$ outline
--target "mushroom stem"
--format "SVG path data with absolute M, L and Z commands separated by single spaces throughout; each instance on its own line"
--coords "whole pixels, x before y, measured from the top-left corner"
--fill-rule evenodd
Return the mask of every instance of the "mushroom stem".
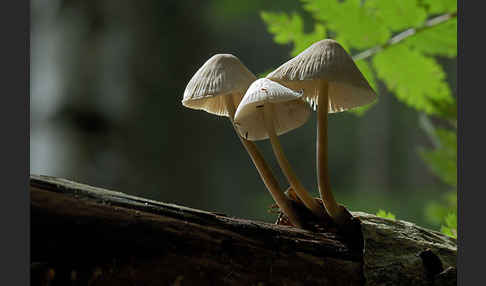
M 323 209 L 320 205 L 307 191 L 301 183 L 294 172 L 289 163 L 284 153 L 275 130 L 273 119 L 274 117 L 273 107 L 271 103 L 266 103 L 263 107 L 263 114 L 265 127 L 270 139 L 272 146 L 273 151 L 276 158 L 282 170 L 288 181 L 299 197 L 307 208 L 311 210 L 318 218 L 324 216 Z
M 234 124 L 235 107 L 232 98 L 227 97 L 225 103 L 229 114 L 228 118 L 229 118 L 240 140 L 247 151 L 260 176 L 266 187 L 269 191 L 277 205 L 288 218 L 291 223 L 297 227 L 303 229 L 304 225 L 291 203 L 290 199 L 283 193 L 278 183 L 257 147 L 254 143 L 241 137 Z
M 317 167 L 318 187 L 320 195 L 328 214 L 339 224 L 341 222 L 339 218 L 342 216 L 342 208 L 338 206 L 331 190 L 328 169 L 328 140 L 327 136 L 329 99 L 328 98 L 328 81 L 322 81 L 321 92 L 318 96 L 317 117 Z

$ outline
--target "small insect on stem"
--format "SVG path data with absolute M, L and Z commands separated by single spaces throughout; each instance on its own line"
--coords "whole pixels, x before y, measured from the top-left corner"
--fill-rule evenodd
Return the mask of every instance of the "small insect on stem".
M 256 106 L 256 108 L 261 108 L 265 106 L 263 105 L 260 105 Z
M 248 140 L 248 132 L 246 132 L 245 135 L 245 139 Z

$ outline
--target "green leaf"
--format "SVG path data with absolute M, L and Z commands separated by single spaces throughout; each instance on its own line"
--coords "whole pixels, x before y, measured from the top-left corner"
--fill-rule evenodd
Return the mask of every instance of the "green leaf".
M 385 26 L 394 31 L 398 31 L 422 25 L 426 18 L 427 14 L 424 8 L 417 5 L 416 1 L 409 0 L 405 1 L 401 0 L 367 0 L 365 3 L 365 7 L 373 11 L 375 15 Z
M 450 191 L 444 195 L 444 199 L 446 204 L 451 207 L 457 212 L 457 191 Z
M 390 32 L 375 16 L 373 11 L 364 7 L 360 0 L 347 0 L 339 2 L 335 0 L 326 1 L 314 0 L 303 0 L 304 4 L 304 9 L 310 12 L 314 18 L 323 22 L 327 28 L 338 34 L 340 38 L 340 42 L 345 43 L 353 48 L 362 49 L 369 48 L 379 44 L 383 44 L 390 38 Z
M 457 229 L 450 228 L 445 226 L 442 226 L 441 228 L 441 232 L 444 234 L 454 238 L 457 238 Z
M 364 60 L 357 60 L 359 61 L 355 61 L 355 63 L 370 85 L 375 91 L 375 93 L 377 89 L 377 85 L 376 80 L 371 67 L 368 61 Z
M 291 53 L 293 57 L 298 54 L 314 43 L 325 38 L 326 36 L 326 30 L 324 26 L 320 24 L 316 24 L 314 27 L 314 31 L 310 33 L 304 33 L 303 29 L 304 29 L 303 21 L 300 15 L 293 13 L 291 16 L 285 13 L 261 12 L 261 17 L 268 27 L 268 31 L 274 35 L 274 42 L 281 44 L 286 44 L 293 43 L 294 47 Z
M 291 43 L 297 35 L 302 34 L 303 28 L 303 23 L 302 19 L 299 14 L 293 13 L 291 16 L 286 13 L 270 12 L 265 12 L 263 11 L 259 14 L 268 27 L 268 31 L 274 35 L 274 40 L 276 43 L 283 44 Z
M 457 228 L 457 217 L 456 213 L 450 213 L 445 219 L 446 226 L 452 228 Z
M 433 224 L 439 225 L 443 223 L 446 217 L 450 213 L 457 213 L 457 190 L 451 190 L 445 194 L 436 201 L 431 201 L 433 202 L 428 203 L 425 209 L 425 216 L 426 220 Z
M 323 39 L 326 38 L 326 30 L 324 26 L 320 24 L 316 24 L 314 27 L 314 31 L 310 33 L 296 33 L 294 39 L 293 38 L 294 46 L 294 47 L 291 53 L 292 57 L 297 55 L 314 43 Z
M 428 8 L 429 13 L 433 14 L 437 14 L 457 11 L 457 0 L 422 0 L 423 2 Z
M 411 48 L 429 55 L 438 55 L 452 58 L 457 56 L 457 19 L 451 19 L 434 27 L 429 28 L 404 40 L 403 44 L 407 45 Z
M 363 116 L 366 112 L 377 104 L 379 99 L 377 97 L 373 102 L 366 105 L 354 108 L 349 110 L 349 112 L 350 112 L 358 116 L 358 117 Z
M 457 213 L 449 213 L 445 218 L 444 223 L 445 221 L 445 225 L 442 225 L 441 228 L 441 232 L 445 234 L 454 238 L 457 238 Z
M 385 82 L 389 90 L 393 91 L 399 100 L 412 107 L 430 114 L 437 114 L 438 111 L 432 101 L 436 101 L 453 102 L 450 90 L 445 78 L 445 74 L 441 67 L 433 58 L 424 56 L 424 55 L 403 45 L 396 45 L 378 53 L 373 59 L 373 64 L 379 77 Z
M 444 218 L 450 211 L 449 207 L 441 203 L 437 202 L 433 201 L 435 202 L 431 202 L 426 206 L 425 211 L 425 217 L 430 223 L 437 224 L 437 225 L 441 224 Z
M 377 89 L 376 80 L 370 65 L 367 60 L 360 60 L 355 62 L 357 66 L 371 86 L 375 91 L 375 93 Z M 350 112 L 355 114 L 356 115 L 361 116 L 378 102 L 378 98 L 376 98 L 373 102 L 364 106 L 358 107 L 350 110 Z
M 318 0 L 301 0 L 303 3 L 303 9 L 311 13 L 316 20 L 327 21 L 331 19 L 336 15 L 341 14 L 342 7 L 340 5 L 339 1 L 335 0 L 322 1 Z
M 440 141 L 440 145 L 438 148 L 431 150 L 420 150 L 419 153 L 424 161 L 426 162 L 431 171 L 446 183 L 452 186 L 457 186 L 457 137 L 454 131 L 443 129 L 436 129 L 436 133 Z
M 380 209 L 376 214 L 376 216 L 389 219 L 394 220 L 396 220 L 395 215 L 390 212 L 386 212 L 385 210 Z
M 455 98 L 452 98 L 454 99 L 450 102 L 431 100 L 431 103 L 435 106 L 435 110 L 437 110 L 436 116 L 449 120 L 452 123 L 456 121 L 457 119 L 457 103 Z

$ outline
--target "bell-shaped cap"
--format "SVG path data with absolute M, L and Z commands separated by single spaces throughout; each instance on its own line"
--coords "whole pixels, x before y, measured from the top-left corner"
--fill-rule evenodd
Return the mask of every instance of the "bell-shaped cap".
M 329 85 L 328 89 L 329 103 L 329 113 L 344 111 L 356 107 L 368 104 L 375 100 L 377 96 L 354 62 L 352 58 L 339 43 L 330 39 L 326 39 L 315 43 L 295 57 L 285 63 L 269 74 L 266 78 L 276 81 L 294 90 L 303 90 L 305 98 L 308 101 L 315 107 L 322 83 L 321 80 L 326 80 Z
M 227 96 L 231 96 L 236 109 L 247 89 L 252 82 L 256 80 L 256 76 L 246 68 L 236 56 L 229 54 L 216 54 L 204 63 L 204 65 L 196 72 L 187 85 L 183 97 L 182 104 L 186 107 L 194 109 L 201 109 L 213 114 L 224 116 L 228 116 L 228 112 L 225 102 Z
M 239 133 L 243 138 L 253 141 L 267 139 L 268 135 L 265 127 L 263 113 L 263 106 L 267 104 L 273 105 L 274 125 L 277 135 L 283 134 L 299 127 L 305 123 L 309 118 L 311 111 L 309 104 L 302 99 L 302 92 L 298 92 L 290 89 L 278 83 L 262 77 L 251 84 L 237 109 L 235 116 L 235 124 Z

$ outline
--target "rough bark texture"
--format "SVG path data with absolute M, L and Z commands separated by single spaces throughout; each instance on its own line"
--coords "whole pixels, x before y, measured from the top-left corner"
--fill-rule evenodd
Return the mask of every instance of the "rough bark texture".
M 456 277 L 451 275 L 451 271 L 455 272 L 456 262 L 457 243 L 455 239 L 446 236 L 438 232 L 425 229 L 404 221 L 394 221 L 359 212 L 354 212 L 353 216 L 360 218 L 364 241 L 364 261 L 363 270 L 367 285 L 456 285 Z M 452 279 L 444 279 L 448 276 Z
M 31 265 L 32 285 L 455 285 L 456 277 L 455 267 L 456 241 L 439 233 L 423 229 L 407 222 L 386 220 L 362 213 L 353 213 L 361 222 L 363 237 L 343 237 L 330 226 L 327 230 L 311 231 L 285 226 L 228 217 L 222 214 L 211 213 L 171 204 L 167 204 L 80 184 L 62 179 L 32 175 L 30 180 L 31 192 Z M 365 247 L 356 247 L 363 238 Z

